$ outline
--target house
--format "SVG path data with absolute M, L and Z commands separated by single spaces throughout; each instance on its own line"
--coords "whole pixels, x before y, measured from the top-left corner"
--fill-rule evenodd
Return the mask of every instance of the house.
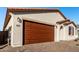
M 76 27 L 75 23 L 67 19 L 58 9 L 54 9 L 50 8 L 51 9 L 43 8 L 8 8 L 7 11 L 5 20 L 4 24 L 3 31 L 8 31 L 9 36 L 8 38 L 9 42 L 12 47 L 17 47 L 22 46 L 26 44 L 42 43 L 43 42 L 52 42 L 50 41 L 54 42 L 58 42 L 62 40 L 65 41 L 74 40 L 76 37 L 76 32 L 75 34 Z

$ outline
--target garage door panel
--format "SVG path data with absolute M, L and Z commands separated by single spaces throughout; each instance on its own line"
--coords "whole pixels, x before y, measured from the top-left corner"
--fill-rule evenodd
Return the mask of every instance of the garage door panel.
M 54 41 L 54 26 L 51 26 L 37 23 L 33 22 L 28 21 L 30 22 L 25 21 L 23 22 L 24 26 L 23 24 L 24 29 L 23 27 L 24 31 L 23 29 L 24 33 L 23 31 L 24 35 L 24 44 L 28 44 L 37 43 L 50 41 Z

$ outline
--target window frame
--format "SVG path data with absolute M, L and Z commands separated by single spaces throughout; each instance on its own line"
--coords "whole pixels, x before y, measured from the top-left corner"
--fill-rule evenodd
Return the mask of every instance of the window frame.
M 74 35 L 74 27 L 70 26 L 69 27 L 68 31 L 69 29 L 69 35 Z

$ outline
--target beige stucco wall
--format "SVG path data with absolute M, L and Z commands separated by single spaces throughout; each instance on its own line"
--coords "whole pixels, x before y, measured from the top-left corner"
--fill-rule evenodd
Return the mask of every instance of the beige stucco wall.
M 59 38 L 61 37 L 59 36 L 60 34 L 59 35 L 60 31 L 59 28 L 60 30 L 60 25 L 56 24 L 55 27 L 56 25 L 55 30 L 55 42 L 59 42 L 61 40 Z
M 57 36 L 57 40 L 61 41 L 65 41 L 74 40 L 77 38 L 76 29 L 76 27 L 72 24 L 68 25 L 68 26 L 64 26 L 63 24 L 59 25 L 58 26 L 58 30 L 57 28 L 58 32 L 57 30 L 58 34 L 59 35 L 55 35 Z M 69 30 L 69 25 L 70 26 L 74 27 L 74 35 L 70 35 L 68 34 Z M 60 31 L 60 27 L 63 26 L 63 27 Z
M 62 36 L 63 36 L 63 39 L 61 40 L 67 40 L 65 41 L 74 40 L 77 38 L 76 33 L 76 27 L 72 24 L 71 24 L 67 26 L 64 26 L 63 31 L 64 32 Z M 74 28 L 74 35 L 70 35 L 68 34 L 69 32 L 69 26 L 75 27 Z
M 56 12 L 57 13 L 52 13 L 54 12 L 50 13 L 42 13 L 30 14 L 17 14 L 16 17 L 21 17 L 26 20 L 29 20 L 39 22 L 43 23 L 52 24 L 52 25 L 56 24 L 57 21 L 60 21 L 65 20 L 60 14 Z
M 12 45 L 13 47 L 17 47 L 22 46 L 23 42 L 23 33 L 22 28 L 23 30 L 22 26 L 23 28 L 22 24 L 24 23 L 19 23 L 17 20 L 17 18 L 14 14 L 13 25 L 13 36 Z
M 77 38 L 76 33 L 76 28 L 73 24 L 69 24 L 71 25 L 66 26 L 66 30 L 65 31 L 67 35 L 66 36 L 68 40 L 73 40 Z M 68 31 L 69 26 L 75 27 L 74 28 L 74 35 L 68 35 L 69 29 Z
M 63 24 L 62 24 L 60 25 L 59 26 L 59 40 L 64 40 L 65 34 L 65 28 Z M 61 27 L 62 25 L 62 29 L 60 29 Z

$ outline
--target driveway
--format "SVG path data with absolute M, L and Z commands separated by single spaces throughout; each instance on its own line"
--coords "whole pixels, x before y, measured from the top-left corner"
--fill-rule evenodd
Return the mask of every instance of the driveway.
M 79 41 L 62 41 L 60 42 L 47 42 L 43 43 L 31 44 L 25 45 L 22 47 L 20 47 L 14 48 L 10 46 L 6 46 L 5 48 L 1 49 L 0 48 L 0 52 L 78 52 L 79 50 Z

